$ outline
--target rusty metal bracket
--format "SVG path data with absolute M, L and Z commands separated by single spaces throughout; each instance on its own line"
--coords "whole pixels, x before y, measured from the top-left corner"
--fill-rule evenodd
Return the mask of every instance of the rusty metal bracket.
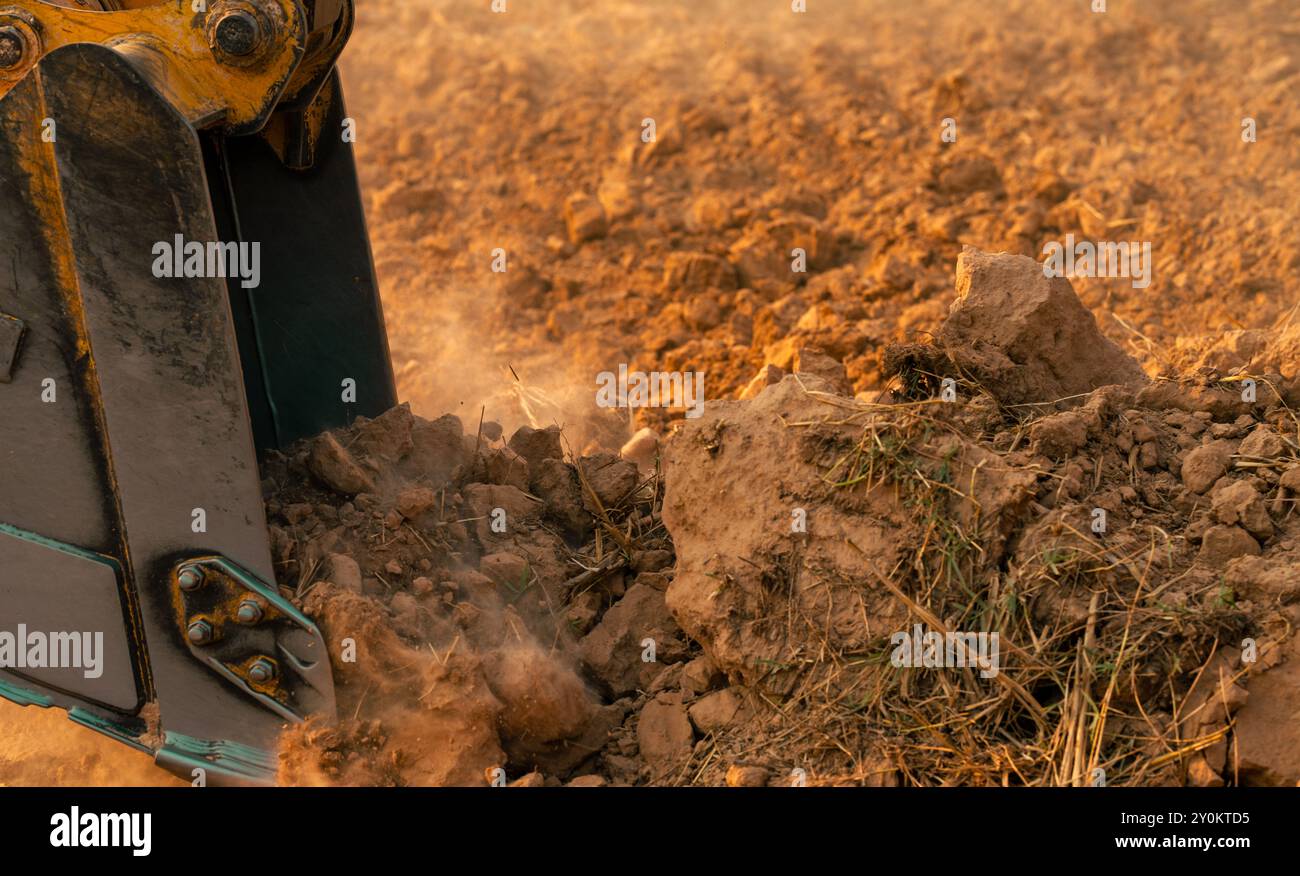
M 300 0 L 215 0 L 205 12 L 193 12 L 190 2 L 166 2 L 132 9 L 100 11 L 52 5 L 40 0 L 0 0 L 0 98 L 37 66 L 41 57 L 62 46 L 78 43 L 97 43 L 110 47 L 129 60 L 167 101 L 197 129 L 219 124 L 226 133 L 236 135 L 256 132 L 265 124 L 305 56 L 308 39 L 307 15 Z
M 229 682 L 290 722 L 300 722 L 311 714 L 334 714 L 334 687 L 325 642 L 318 628 L 272 586 L 223 557 L 209 556 L 179 562 L 172 575 L 176 595 L 178 628 L 192 654 Z

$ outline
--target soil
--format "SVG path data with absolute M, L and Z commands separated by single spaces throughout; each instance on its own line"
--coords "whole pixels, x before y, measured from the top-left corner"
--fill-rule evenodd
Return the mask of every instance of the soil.
M 265 486 L 282 586 L 324 627 L 336 668 L 341 720 L 291 729 L 281 755 L 284 784 L 1089 784 L 1234 784 L 1298 784 L 1300 514 L 1300 426 L 1297 421 L 1300 128 L 1287 110 L 1300 78 L 1300 22 L 1289 0 L 1113 2 L 1100 14 L 1046 0 L 809 3 L 808 13 L 736 0 L 512 2 L 498 15 L 484 2 L 366 0 L 343 69 L 400 394 L 410 405 L 272 459 Z M 891 634 L 919 623 L 934 629 L 1001 631 L 1005 654 L 1000 674 L 891 667 Z M 706 408 L 697 420 L 679 408 L 599 409 L 593 401 L 599 373 L 629 370 L 704 372 Z M 1151 280 L 1043 277 L 1043 245 L 1064 239 L 1151 242 Z M 6 752 L 3 781 L 25 780 Z M 1257 142 L 1242 140 L 1245 116 L 1256 121 Z M 6 724 L 36 711 L 2 707 Z

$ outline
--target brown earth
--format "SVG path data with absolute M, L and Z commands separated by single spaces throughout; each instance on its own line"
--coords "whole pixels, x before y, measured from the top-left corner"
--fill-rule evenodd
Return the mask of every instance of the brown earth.
M 1293 630 L 1300 621 L 1300 591 L 1293 582 L 1300 545 L 1300 421 L 1268 385 L 1249 400 L 1230 382 L 1152 380 L 1099 333 L 1066 279 L 1048 279 L 1032 259 L 967 249 L 957 261 L 954 304 L 929 344 L 897 344 L 886 351 L 891 387 L 869 402 L 851 398 L 823 354 L 746 400 L 712 402 L 667 440 L 660 476 L 608 453 L 566 454 L 561 429 L 521 427 L 509 440 L 496 422 L 465 432 L 453 416 L 428 423 L 403 407 L 270 460 L 266 489 L 282 583 L 322 625 L 335 664 L 343 722 L 291 729 L 282 754 L 281 781 L 363 784 L 771 784 L 1092 784 L 1295 784 Z M 1005 663 L 994 673 L 903 667 L 890 657 L 895 634 L 919 623 L 934 631 L 997 631 Z M 1033 343 L 1061 326 L 1063 314 L 1078 314 L 1059 344 Z M 949 380 L 951 399 L 933 392 Z
M 1103 15 L 1045 0 L 817 3 L 798 16 L 783 2 L 512 1 L 503 16 L 480 2 L 365 0 L 344 71 L 400 392 L 427 421 L 398 412 L 340 435 L 344 456 L 318 442 L 274 462 L 268 487 L 282 582 L 320 620 L 336 652 L 345 637 L 358 643 L 357 663 L 336 661 L 342 722 L 293 731 L 283 752 L 283 781 L 408 784 L 508 782 L 770 784 L 1084 783 L 1099 766 L 1110 783 L 1297 783 L 1297 564 L 1297 297 L 1300 128 L 1288 108 L 1300 78 L 1300 17 L 1289 0 L 1116 2 Z M 1012 650 L 999 679 L 889 667 L 889 634 L 915 623 L 1001 631 Z M 1044 280 L 994 252 L 1042 258 L 1043 245 L 1067 236 L 1152 243 L 1152 285 L 1139 291 L 1126 279 Z M 658 408 L 616 413 L 593 406 L 596 375 L 618 368 L 705 372 L 708 410 L 698 421 Z M 641 473 L 610 454 L 643 425 Z M 3 781 L 41 781 L 5 752 Z M 978 259 L 1000 273 L 971 301 Z M 34 711 L 3 706 L 0 721 L 27 722 Z M 1258 121 L 1258 143 L 1242 142 L 1242 116 Z M 526 430 L 563 426 L 564 446 Z M 952 377 L 957 404 L 939 403 L 942 377 Z M 1256 403 L 1241 400 L 1244 376 L 1259 383 Z M 791 271 L 793 248 L 806 252 L 807 272 Z M 1090 530 L 1096 508 L 1107 512 L 1107 533 Z M 78 747 L 94 734 L 63 724 Z

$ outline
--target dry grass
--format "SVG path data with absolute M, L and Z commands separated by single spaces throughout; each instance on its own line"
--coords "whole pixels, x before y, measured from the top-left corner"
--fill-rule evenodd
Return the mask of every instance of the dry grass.
M 970 444 L 988 418 L 989 406 L 915 401 L 845 410 L 837 423 L 861 422 L 861 437 L 824 475 L 837 490 L 895 490 L 920 534 L 896 568 L 876 570 L 876 579 L 859 585 L 893 595 L 913 623 L 938 631 L 986 631 L 1000 634 L 1001 672 L 984 679 L 976 668 L 895 668 L 888 632 L 861 654 L 837 649 L 829 628 L 817 635 L 821 648 L 798 664 L 778 668 L 798 677 L 788 694 L 759 693 L 769 708 L 766 719 L 713 739 L 685 771 L 689 781 L 716 781 L 726 763 L 755 762 L 781 769 L 803 764 L 812 783 L 1007 786 L 1181 784 L 1184 756 L 1223 740 L 1229 727 L 1204 738 L 1180 739 L 1183 697 L 1224 643 L 1240 642 L 1248 619 L 1210 586 L 1179 580 L 1178 563 L 1187 556 L 1158 525 L 1130 529 L 1129 538 L 1107 543 L 1065 525 L 1033 550 L 1017 549 L 1014 562 L 991 562 L 983 548 L 987 535 L 956 510 L 976 502 L 967 485 L 955 482 L 951 436 Z M 1047 510 L 1028 502 L 1022 526 L 1036 523 Z M 1188 598 L 1175 606 L 1161 599 L 1176 582 Z M 814 630 L 826 619 L 800 616 L 797 623 Z M 933 389 L 931 375 L 919 375 L 910 385 Z M 1080 614 L 1053 605 L 1086 606 Z M 965 398 L 986 398 L 968 387 Z

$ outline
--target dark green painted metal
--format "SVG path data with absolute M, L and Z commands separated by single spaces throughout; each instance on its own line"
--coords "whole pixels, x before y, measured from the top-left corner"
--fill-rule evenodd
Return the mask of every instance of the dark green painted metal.
M 375 417 L 396 405 L 396 389 L 351 145 L 342 141 L 343 99 L 336 72 L 322 96 L 333 95 L 311 170 L 285 168 L 269 144 L 260 138 L 227 138 L 214 135 L 205 139 L 205 156 L 220 239 L 261 243 L 261 285 L 245 290 L 236 279 L 228 284 L 255 438 L 259 449 L 286 447 L 293 442 L 351 422 L 357 416 Z M 356 403 L 343 401 L 343 380 L 356 381 Z

